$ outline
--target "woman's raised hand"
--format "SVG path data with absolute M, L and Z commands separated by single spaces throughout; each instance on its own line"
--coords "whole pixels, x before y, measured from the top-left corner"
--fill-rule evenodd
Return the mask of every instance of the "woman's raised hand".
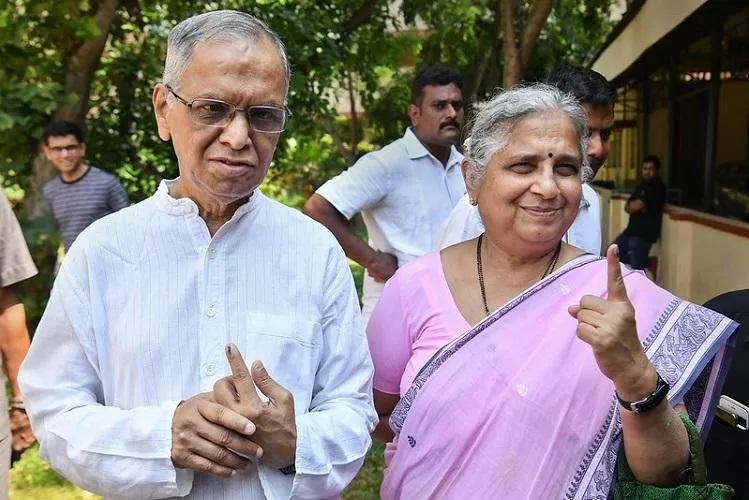
M 635 318 L 635 311 L 629 299 L 623 278 L 617 245 L 610 245 L 606 255 L 608 267 L 607 280 L 607 293 L 605 298 L 589 295 L 581 297 L 580 303 L 569 307 L 569 314 L 578 320 L 577 334 L 579 338 L 591 346 L 597 363 L 602 373 L 613 382 L 620 397 L 628 401 L 636 401 L 645 397 L 654 390 L 657 382 L 657 373 L 648 359 L 638 336 Z

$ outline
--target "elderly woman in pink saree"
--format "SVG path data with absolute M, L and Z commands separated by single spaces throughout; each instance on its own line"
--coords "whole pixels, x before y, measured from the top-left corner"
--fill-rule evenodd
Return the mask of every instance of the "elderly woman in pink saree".
M 573 98 L 543 84 L 500 92 L 479 111 L 471 126 L 470 143 L 463 167 L 471 202 L 476 203 L 487 230 L 483 235 L 405 265 L 388 283 L 367 328 L 375 369 L 375 404 L 384 422 L 374 436 L 388 441 L 382 499 L 606 499 L 613 484 L 618 450 L 623 440 L 626 459 L 638 482 L 670 486 L 684 481 L 690 455 L 687 433 L 673 406 L 684 406 L 701 430 L 709 425 L 725 366 L 724 346 L 737 325 L 718 314 L 679 299 L 649 281 L 644 274 L 620 266 L 616 246 L 609 248 L 605 259 L 589 255 L 561 241 L 575 217 L 581 194 L 581 170 L 585 166 L 586 116 Z

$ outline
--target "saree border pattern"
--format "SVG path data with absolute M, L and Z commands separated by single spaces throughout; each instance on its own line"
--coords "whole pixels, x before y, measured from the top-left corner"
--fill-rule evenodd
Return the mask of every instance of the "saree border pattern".
M 649 357 L 661 375 L 672 386 L 669 401 L 678 401 L 686 395 L 684 388 L 689 386 L 712 365 L 710 356 L 701 367 L 699 362 L 725 335 L 729 335 L 738 326 L 730 320 L 711 310 L 674 298 L 663 312 L 643 344 Z M 613 397 L 607 418 L 601 427 L 571 483 L 565 496 L 565 500 L 606 499 L 615 477 L 615 469 L 621 437 L 621 421 L 617 410 L 617 399 Z M 686 339 L 693 350 L 683 349 L 684 342 L 676 342 L 676 338 Z M 697 397 L 703 407 L 711 405 L 713 400 Z M 700 415 L 704 413 L 704 407 L 696 412 L 690 410 L 690 415 Z M 714 384 L 705 384 L 700 387 L 709 395 L 708 385 Z M 710 373 L 710 381 L 715 381 L 715 373 Z

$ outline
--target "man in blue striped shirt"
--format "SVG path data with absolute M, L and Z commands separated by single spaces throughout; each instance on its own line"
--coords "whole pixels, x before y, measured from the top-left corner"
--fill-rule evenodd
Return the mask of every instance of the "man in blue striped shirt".
M 43 189 L 43 194 L 52 211 L 61 233 L 66 252 L 80 233 L 93 222 L 128 205 L 128 198 L 124 189 L 115 176 L 87 164 L 83 159 L 86 149 L 82 131 L 76 124 L 62 120 L 52 120 L 44 130 L 44 156 L 59 170 L 59 175 L 47 183 Z

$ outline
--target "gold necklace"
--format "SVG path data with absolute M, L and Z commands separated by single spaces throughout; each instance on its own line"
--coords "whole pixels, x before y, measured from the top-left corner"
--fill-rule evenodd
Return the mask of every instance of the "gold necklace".
M 482 244 L 484 233 L 478 236 L 477 245 L 477 251 L 476 249 L 477 257 L 477 269 L 480 289 L 486 316 L 489 312 L 483 274 L 482 257 Z M 555 268 L 561 251 L 562 244 L 561 239 L 555 250 L 551 260 L 541 278 L 541 281 L 548 276 Z

